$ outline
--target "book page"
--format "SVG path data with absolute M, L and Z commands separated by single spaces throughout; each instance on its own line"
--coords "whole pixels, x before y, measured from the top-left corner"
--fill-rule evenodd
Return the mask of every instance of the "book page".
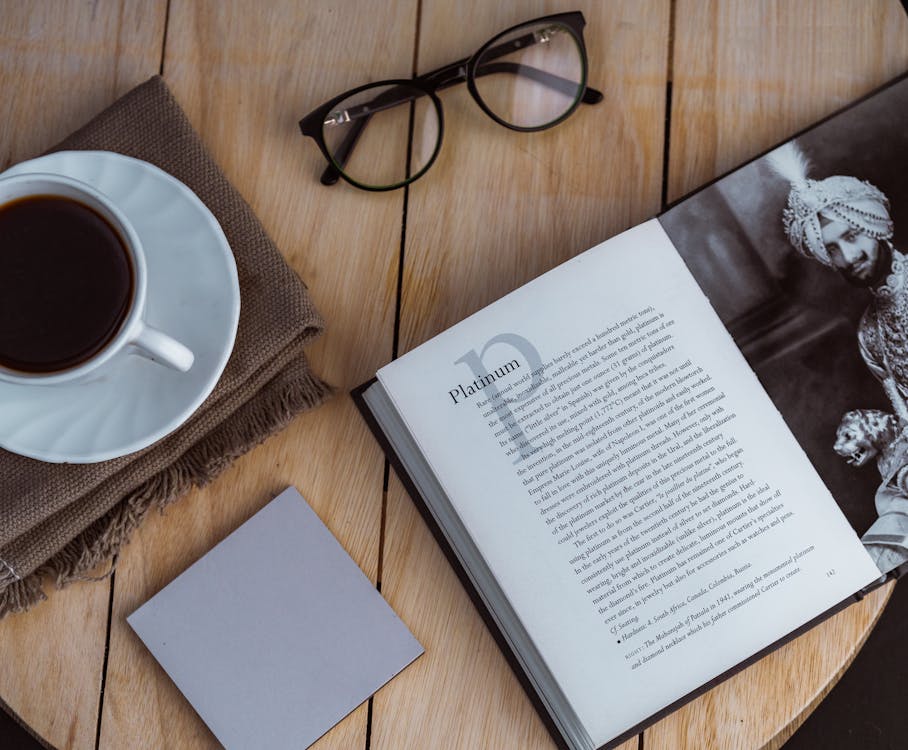
M 873 581 L 880 574 L 655 219 L 601 244 L 508 295 L 382 369 L 379 378 L 483 556 L 590 735 L 600 745 L 737 664 Z

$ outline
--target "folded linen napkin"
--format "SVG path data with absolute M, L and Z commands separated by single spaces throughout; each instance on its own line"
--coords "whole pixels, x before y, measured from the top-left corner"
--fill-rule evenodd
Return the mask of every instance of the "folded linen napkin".
M 221 173 L 160 76 L 138 86 L 52 150 L 92 149 L 114 151 L 150 162 L 181 180 L 200 197 L 219 221 L 233 250 L 238 270 L 242 304 L 236 342 L 228 364 L 213 392 L 183 426 L 167 437 L 137 453 L 101 463 L 82 465 L 44 463 L 0 450 L 0 616 L 25 609 L 44 598 L 43 582 L 50 577 L 60 586 L 84 578 L 101 563 L 111 558 L 152 508 L 161 508 L 194 486 L 209 481 L 239 456 L 288 423 L 294 415 L 323 401 L 331 389 L 311 372 L 302 350 L 324 327 L 303 283 L 287 265 L 246 202 Z

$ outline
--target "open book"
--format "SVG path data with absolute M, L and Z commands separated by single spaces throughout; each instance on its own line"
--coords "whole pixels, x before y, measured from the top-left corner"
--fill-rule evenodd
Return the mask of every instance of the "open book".
M 900 174 L 908 149 L 902 114 L 908 106 L 908 79 L 902 78 L 767 155 L 725 176 L 651 220 L 578 255 L 390 363 L 355 393 L 356 399 L 559 744 L 572 749 L 610 747 L 861 595 L 908 561 L 908 407 L 908 262 L 898 250 L 895 227 L 908 225 L 908 184 Z

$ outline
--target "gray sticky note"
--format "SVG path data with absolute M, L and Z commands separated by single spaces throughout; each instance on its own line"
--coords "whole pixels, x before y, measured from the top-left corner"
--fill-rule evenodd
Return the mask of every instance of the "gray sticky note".
M 422 653 L 423 649 L 297 491 L 290 487 L 126 619 L 225 748 L 298 748 L 307 747 Z

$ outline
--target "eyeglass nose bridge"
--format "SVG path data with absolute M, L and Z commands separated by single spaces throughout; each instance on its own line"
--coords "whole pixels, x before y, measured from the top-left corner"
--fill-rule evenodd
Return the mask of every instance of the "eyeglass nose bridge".
M 430 86 L 433 91 L 441 90 L 468 81 L 470 59 L 466 58 L 450 64 L 420 76 L 417 80 L 421 81 Z

